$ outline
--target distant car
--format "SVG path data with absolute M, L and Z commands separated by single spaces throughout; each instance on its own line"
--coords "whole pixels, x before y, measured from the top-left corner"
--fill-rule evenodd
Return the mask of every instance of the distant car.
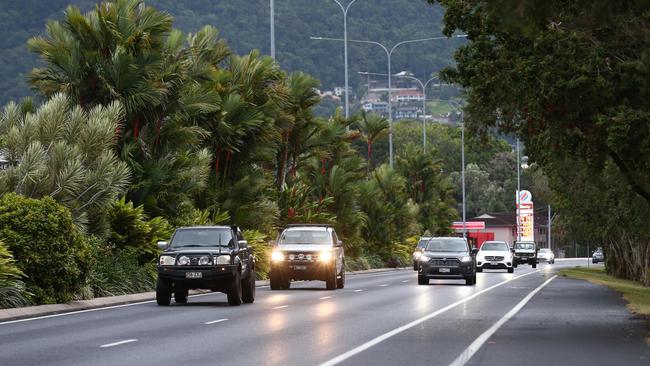
M 527 263 L 531 265 L 533 269 L 537 267 L 537 255 L 536 244 L 533 242 L 516 242 L 514 246 L 514 254 L 515 258 L 514 263 L 514 267 L 517 267 L 518 264 L 523 264 Z
M 274 246 L 270 274 L 270 286 L 272 290 L 288 289 L 292 280 L 318 280 L 325 281 L 327 290 L 332 290 L 344 288 L 345 282 L 345 257 L 343 244 L 339 239 L 334 229 L 330 225 L 307 224 L 291 225 L 284 229 Z
M 548 263 L 549 264 L 554 264 L 554 254 L 550 249 L 546 248 L 540 248 L 537 255 L 538 261 L 538 263 L 543 262 L 543 261 Z
M 413 263 L 413 269 L 417 272 L 418 268 L 419 259 L 423 252 L 426 245 L 431 238 L 429 237 L 421 237 L 415 249 L 414 250 L 412 257 Z
M 598 249 L 593 253 L 592 258 L 592 263 L 595 264 L 600 262 L 604 262 L 604 255 L 602 249 Z
M 255 259 L 242 235 L 241 230 L 236 226 L 202 226 L 198 227 L 183 227 L 176 230 L 171 238 L 170 242 L 159 242 L 158 246 L 165 251 L 158 257 L 157 273 L 156 300 L 158 305 L 170 305 L 172 293 L 176 303 L 186 303 L 188 299 L 188 290 L 193 289 L 207 289 L 226 293 L 230 305 L 238 306 L 242 303 L 253 303 L 255 298 Z
M 429 240 L 419 260 L 418 277 L 418 285 L 428 285 L 430 279 L 464 279 L 467 285 L 476 285 L 476 261 L 475 256 L 478 251 L 477 249 L 471 249 L 468 243 L 464 238 L 452 237 L 437 237 Z
M 513 262 L 514 256 L 507 242 L 503 241 L 485 241 L 482 245 L 476 257 L 477 265 L 477 272 L 482 272 L 483 269 L 506 269 L 510 273 L 514 272 Z

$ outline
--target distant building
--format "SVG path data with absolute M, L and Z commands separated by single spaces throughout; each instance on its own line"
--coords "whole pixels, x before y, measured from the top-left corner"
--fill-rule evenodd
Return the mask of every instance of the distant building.
M 386 102 L 367 102 L 362 105 L 362 109 L 367 112 L 369 112 L 384 116 L 388 116 L 388 103 Z
M 504 213 L 489 213 L 478 216 L 466 221 L 481 221 L 485 223 L 485 229 L 479 230 L 468 230 L 468 239 L 479 248 L 485 240 L 497 240 L 506 241 L 511 245 L 517 240 L 516 223 L 516 213 L 506 212 Z M 540 248 L 547 248 L 547 219 L 546 215 L 534 215 L 534 231 L 535 241 Z M 456 230 L 457 233 L 462 232 L 462 230 Z
M 422 107 L 414 106 L 400 106 L 393 109 L 394 120 L 411 119 L 418 119 L 422 114 Z
M 342 96 L 345 94 L 345 87 L 335 87 L 334 90 L 334 95 L 341 97 Z M 348 91 L 351 96 L 353 93 L 352 88 L 348 88 Z
M 408 102 L 417 101 L 421 102 L 424 100 L 424 96 L 422 92 L 416 89 L 400 89 L 402 90 L 393 91 L 391 94 L 391 101 L 394 103 Z

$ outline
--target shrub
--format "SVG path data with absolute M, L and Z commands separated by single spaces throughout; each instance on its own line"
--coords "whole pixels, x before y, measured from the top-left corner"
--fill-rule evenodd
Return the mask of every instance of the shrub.
M 69 302 L 85 282 L 93 260 L 89 244 L 84 239 L 74 226 L 70 211 L 51 198 L 33 199 L 11 193 L 0 197 L 0 237 L 13 253 L 18 267 L 25 273 L 27 288 L 34 293 L 35 303 Z
M 270 270 L 271 248 L 267 243 L 267 236 L 256 230 L 244 230 L 243 233 L 244 237 L 247 241 L 255 257 L 257 279 L 264 279 L 268 278 L 269 270 Z
M 144 266 L 139 264 L 138 257 L 138 250 L 135 248 L 115 249 L 101 243 L 96 243 L 93 247 L 97 261 L 90 274 L 88 284 L 94 297 L 114 296 L 151 291 L 155 289 L 156 279 L 157 277 L 156 272 L 155 263 L 146 263 Z
M 21 306 L 25 306 L 30 303 L 29 298 L 31 294 L 26 289 L 24 284 L 21 280 L 24 275 L 16 265 L 13 256 L 4 243 L 0 242 L 0 308 L 16 307 Z
M 110 228 L 108 242 L 117 249 L 133 248 L 136 256 L 141 263 L 145 263 L 153 259 L 158 253 L 156 242 L 160 240 L 167 240 L 171 235 L 172 229 L 169 223 L 163 217 L 156 217 L 149 220 L 142 206 L 134 207 L 133 202 L 127 202 L 123 198 L 114 202 L 107 212 Z

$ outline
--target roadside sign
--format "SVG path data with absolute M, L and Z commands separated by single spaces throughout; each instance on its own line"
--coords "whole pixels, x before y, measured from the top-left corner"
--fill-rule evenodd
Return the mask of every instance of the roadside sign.
M 485 222 L 479 221 L 468 221 L 470 222 L 465 222 L 465 229 L 470 230 L 480 230 L 485 229 Z M 453 222 L 451 227 L 452 229 L 461 230 L 463 229 L 463 222 Z

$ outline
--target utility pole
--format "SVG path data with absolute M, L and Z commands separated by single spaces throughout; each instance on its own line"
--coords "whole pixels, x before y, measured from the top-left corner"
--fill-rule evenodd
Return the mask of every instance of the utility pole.
M 275 40 L 275 36 L 274 15 L 274 0 L 270 0 L 270 28 L 271 56 L 273 60 L 276 60 Z
M 547 221 L 548 219 L 547 236 L 547 240 L 548 248 L 551 249 L 551 235 L 552 221 L 551 210 L 551 206 L 549 203 L 548 208 L 548 216 Z

